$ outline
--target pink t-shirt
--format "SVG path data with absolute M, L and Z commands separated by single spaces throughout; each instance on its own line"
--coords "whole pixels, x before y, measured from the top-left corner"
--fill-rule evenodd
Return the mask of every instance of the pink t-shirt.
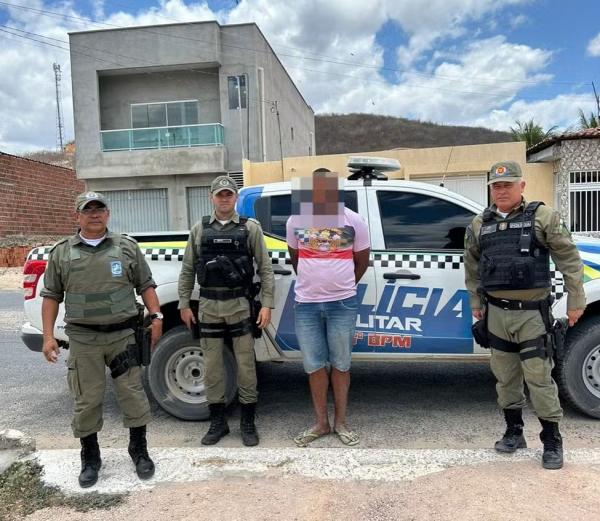
M 286 231 L 287 244 L 292 248 L 297 249 L 299 254 L 295 290 L 295 301 L 300 302 L 328 302 L 346 299 L 356 294 L 353 252 L 365 250 L 370 247 L 368 228 L 362 217 L 346 207 L 343 218 L 343 226 L 336 226 L 321 228 L 303 226 L 304 216 L 293 215 L 287 220 Z

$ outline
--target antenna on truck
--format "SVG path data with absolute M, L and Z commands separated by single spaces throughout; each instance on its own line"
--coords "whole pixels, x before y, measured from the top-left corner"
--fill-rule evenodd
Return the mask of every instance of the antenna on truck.
M 386 180 L 389 178 L 382 172 L 387 172 L 399 170 L 401 166 L 398 160 L 394 159 L 373 157 L 369 156 L 350 156 L 348 160 L 347 167 L 352 174 L 348 176 L 347 180 Z

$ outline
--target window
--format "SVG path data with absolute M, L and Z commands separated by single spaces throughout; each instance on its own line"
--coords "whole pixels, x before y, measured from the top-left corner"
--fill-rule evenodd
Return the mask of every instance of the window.
M 278 236 L 285 238 L 286 234 L 286 224 L 291 212 L 291 195 L 278 195 L 269 197 L 262 197 L 256 200 L 254 207 L 255 211 L 255 215 L 261 224 L 264 230 Z M 345 206 L 353 211 L 358 212 L 357 199 L 357 191 L 345 191 Z
M 596 232 L 600 231 L 600 171 L 583 171 L 581 172 L 570 172 L 569 202 L 570 206 L 570 230 L 573 232 Z
M 386 249 L 407 250 L 438 250 L 451 249 L 462 250 L 464 246 L 464 237 L 465 229 L 475 216 L 473 212 L 448 201 L 425 195 L 405 192 L 391 191 L 378 191 L 377 194 Z
M 131 104 L 131 114 L 132 128 L 144 128 L 193 125 L 199 123 L 198 100 L 191 100 L 189 101 L 183 101 L 159 103 L 135 104 Z
M 247 108 L 247 96 L 246 75 L 240 75 L 238 76 L 228 76 L 228 87 L 229 109 L 238 109 L 240 105 L 239 102 L 241 102 L 241 108 L 243 109 Z M 239 93 L 238 90 L 238 83 L 239 85 Z

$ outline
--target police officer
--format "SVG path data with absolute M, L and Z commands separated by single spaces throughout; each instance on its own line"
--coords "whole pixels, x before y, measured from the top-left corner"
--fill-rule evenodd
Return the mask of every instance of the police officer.
M 582 315 L 585 307 L 585 297 L 583 287 L 583 265 L 577 249 L 559 213 L 540 202 L 527 202 L 522 195 L 525 185 L 519 164 L 512 161 L 503 161 L 493 165 L 488 175 L 488 183 L 493 204 L 474 219 L 467 229 L 465 239 L 465 275 L 473 315 L 483 326 L 491 352 L 491 368 L 497 380 L 498 403 L 503 410 L 507 427 L 505 434 L 494 446 L 498 452 L 511 453 L 526 446 L 523 429 L 522 409 L 525 405 L 524 381 L 528 387 L 531 400 L 542 427 L 540 438 L 543 443 L 542 467 L 549 469 L 560 469 L 563 464 L 562 438 L 559 429 L 562 414 L 557 387 L 551 375 L 553 364 L 552 352 L 551 281 L 549 265 L 550 256 L 565 279 L 569 325 L 573 326 Z
M 106 379 L 104 366 L 110 367 L 114 388 L 122 411 L 124 426 L 130 429 L 129 453 L 135 465 L 137 474 L 142 479 L 149 479 L 154 473 L 154 464 L 147 453 L 146 426 L 150 419 L 150 407 L 141 382 L 141 371 L 133 357 L 135 342 L 134 329 L 137 325 L 138 310 L 134 290 L 140 295 L 152 318 L 151 333 L 153 346 L 162 333 L 162 317 L 151 272 L 135 240 L 126 236 L 109 232 L 107 226 L 110 213 L 105 197 L 101 193 L 87 192 L 77 196 L 75 205 L 79 231 L 74 235 L 55 244 L 49 255 L 42 292 L 43 354 L 49 362 L 56 363 L 59 355 L 59 347 L 54 336 L 54 327 L 60 304 L 64 299 L 66 331 L 69 338 L 68 385 L 74 400 L 74 414 L 72 425 L 74 436 L 80 438 L 82 466 L 79 481 L 81 487 L 90 487 L 96 483 L 101 463 L 97 434 L 103 427 L 102 408 Z
M 205 445 L 215 444 L 230 431 L 225 416 L 225 379 L 223 359 L 223 351 L 227 344 L 231 345 L 237 362 L 237 380 L 241 410 L 240 429 L 244 446 L 256 446 L 259 440 L 254 421 L 257 398 L 257 382 L 255 366 L 253 327 L 263 329 L 269 324 L 274 303 L 274 276 L 260 224 L 256 220 L 239 216 L 235 209 L 238 193 L 237 185 L 233 179 L 227 176 L 218 176 L 211 184 L 210 197 L 214 210 L 211 216 L 206 216 L 192 227 L 184 255 L 179 281 L 179 307 L 182 321 L 191 329 L 197 324 L 200 335 L 200 342 L 205 364 L 205 386 L 210 412 L 210 427 L 200 442 Z M 253 286 L 254 259 L 262 287 L 262 307 L 250 319 L 250 304 Z M 198 322 L 190 306 L 190 300 L 196 278 L 200 287 Z

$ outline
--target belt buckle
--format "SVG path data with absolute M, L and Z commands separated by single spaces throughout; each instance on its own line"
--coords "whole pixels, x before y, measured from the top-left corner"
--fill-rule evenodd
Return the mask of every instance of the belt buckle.
M 510 310 L 510 301 L 506 299 L 500 299 L 502 309 L 506 310 Z

